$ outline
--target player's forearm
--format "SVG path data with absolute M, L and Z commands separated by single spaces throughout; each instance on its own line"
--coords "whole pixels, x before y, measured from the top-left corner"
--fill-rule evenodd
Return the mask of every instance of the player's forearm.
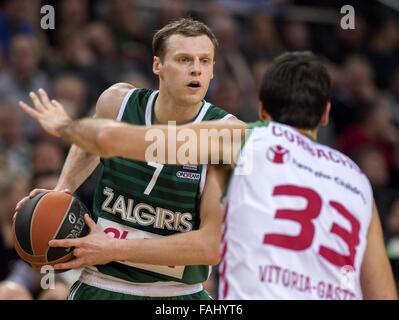
M 56 187 L 54 188 L 57 190 L 61 190 L 68 189 L 73 192 L 84 182 L 97 166 L 99 162 L 99 157 L 95 155 L 89 153 L 80 148 L 75 145 L 72 145 L 66 159 L 61 173 Z
M 220 241 L 215 237 L 203 237 L 199 231 L 192 231 L 188 233 L 164 237 L 160 239 L 115 240 L 116 244 L 113 247 L 113 260 L 123 260 L 137 263 L 141 263 L 171 266 L 174 265 L 216 265 L 219 261 L 219 257 Z
M 61 138 L 66 141 L 77 146 L 82 149 L 93 154 L 98 155 L 104 157 L 109 157 L 111 150 L 106 149 L 100 142 L 98 138 L 103 130 L 108 126 L 117 126 L 122 124 L 113 120 L 105 119 L 99 119 L 85 118 L 80 120 L 70 121 L 64 124 L 61 128 L 57 128 Z
M 58 129 L 61 138 L 82 148 L 91 153 L 106 157 L 118 156 L 141 161 L 174 164 L 191 164 L 226 163 L 231 164 L 242 143 L 246 133 L 246 125 L 240 122 L 234 121 L 221 122 L 217 121 L 174 127 L 165 125 L 149 127 L 130 125 L 107 119 L 85 119 L 70 121 Z
M 241 146 L 247 132 L 246 128 L 246 124 L 236 121 L 211 121 L 198 124 L 190 124 L 182 126 L 174 126 L 160 125 L 149 127 L 139 126 L 135 126 L 124 124 L 108 126 L 99 132 L 97 138 L 99 145 L 111 155 L 121 156 L 131 159 L 148 162 L 153 162 L 182 165 L 183 164 L 214 164 L 219 163 L 232 164 Z

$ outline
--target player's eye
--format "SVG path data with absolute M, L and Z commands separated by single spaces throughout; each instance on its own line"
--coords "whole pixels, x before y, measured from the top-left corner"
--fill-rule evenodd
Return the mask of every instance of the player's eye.
M 190 61 L 191 60 L 187 57 L 180 57 L 179 60 L 180 63 L 189 63 Z
M 201 63 L 204 64 L 209 64 L 210 63 L 210 59 L 206 58 L 202 59 L 201 58 Z

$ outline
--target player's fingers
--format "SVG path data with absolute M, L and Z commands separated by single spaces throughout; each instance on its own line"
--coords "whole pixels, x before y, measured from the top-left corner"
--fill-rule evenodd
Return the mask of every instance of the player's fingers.
M 72 191 L 71 193 L 70 189 L 64 189 L 61 191 L 69 194 L 72 195 Z
M 19 105 L 19 106 L 30 116 L 35 119 L 38 119 L 40 115 L 40 113 L 33 108 L 31 107 L 27 104 L 21 101 L 20 100 Z
M 77 258 L 64 263 L 54 265 L 54 269 L 57 270 L 71 269 L 75 269 L 80 268 L 84 266 L 84 260 L 81 258 Z
M 25 202 L 29 200 L 29 196 L 27 196 L 23 198 L 16 204 L 15 211 L 18 212 L 24 204 Z
M 79 239 L 60 239 L 56 240 L 50 240 L 49 242 L 49 246 L 52 247 L 63 247 L 67 248 L 72 247 L 79 247 L 81 244 L 81 240 Z
M 60 103 L 56 100 L 54 99 L 51 101 L 53 105 L 60 109 L 64 110 L 64 109 L 61 103 Z
M 36 110 L 40 112 L 42 112 L 46 110 L 46 109 L 43 105 L 38 96 L 34 92 L 30 92 L 30 94 L 29 95 L 33 103 Z
M 38 91 L 42 104 L 46 109 L 52 108 L 52 106 L 47 93 L 44 89 L 40 88 Z
M 75 248 L 73 251 L 73 255 L 76 257 L 81 257 L 83 254 L 83 250 L 79 248 Z
M 29 194 L 29 198 L 33 198 L 34 197 L 38 194 L 42 192 L 46 192 L 51 190 L 45 189 L 33 189 Z
M 86 213 L 84 216 L 85 221 L 88 226 L 91 232 L 92 231 L 96 231 L 98 228 L 95 222 L 91 219 L 90 215 Z

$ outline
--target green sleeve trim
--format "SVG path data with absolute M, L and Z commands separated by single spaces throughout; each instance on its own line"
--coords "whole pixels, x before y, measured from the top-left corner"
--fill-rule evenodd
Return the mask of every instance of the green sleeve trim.
M 249 129 L 253 129 L 257 127 L 267 127 L 270 123 L 270 121 L 268 120 L 258 120 L 258 121 L 250 123 L 249 122 L 247 128 Z
M 252 129 L 256 127 L 266 126 L 270 123 L 267 120 L 267 124 L 263 121 L 256 121 L 258 122 L 248 124 L 248 127 L 247 127 L 249 131 L 244 140 L 237 155 L 237 160 L 230 170 L 228 178 L 226 183 L 226 187 L 220 199 L 220 202 L 223 203 L 227 195 L 230 188 L 232 177 L 234 174 L 236 165 L 238 161 L 241 156 L 241 153 L 246 143 L 250 137 L 253 131 Z M 255 126 L 250 126 L 253 125 Z

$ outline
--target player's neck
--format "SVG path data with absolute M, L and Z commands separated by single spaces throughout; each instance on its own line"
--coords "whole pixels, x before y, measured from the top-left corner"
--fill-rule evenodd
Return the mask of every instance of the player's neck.
M 317 139 L 318 129 L 312 129 L 314 130 L 308 129 L 302 129 L 296 128 L 297 130 L 306 136 L 316 141 Z
M 194 105 L 187 105 L 179 104 L 174 101 L 160 91 L 154 107 L 155 108 L 154 113 L 155 115 L 153 123 L 156 124 L 166 124 L 170 121 L 175 121 L 177 125 L 187 123 L 192 121 L 198 113 L 201 107 L 202 101 Z

